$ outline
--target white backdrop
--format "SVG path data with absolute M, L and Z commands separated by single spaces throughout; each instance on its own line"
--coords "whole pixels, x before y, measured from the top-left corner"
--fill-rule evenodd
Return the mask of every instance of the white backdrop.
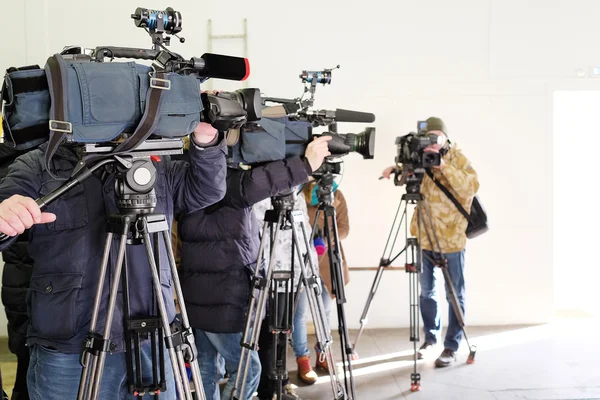
M 184 46 L 176 41 L 171 48 L 187 57 L 203 55 L 207 47 L 206 29 L 208 18 L 213 20 L 215 33 L 228 34 L 241 33 L 243 18 L 248 18 L 248 46 L 252 72 L 248 83 L 272 97 L 296 97 L 303 89 L 297 75 L 304 69 L 318 69 L 341 65 L 334 73 L 331 86 L 317 88 L 317 107 L 357 109 L 376 113 L 377 142 L 375 160 L 363 160 L 357 155 L 346 157 L 346 174 L 341 188 L 349 203 L 351 235 L 344 243 L 350 267 L 377 266 L 402 189 L 377 179 L 382 169 L 394 162 L 394 138 L 415 129 L 416 121 L 434 115 L 444 118 L 452 138 L 458 142 L 480 175 L 480 194 L 490 216 L 491 232 L 469 243 L 467 259 L 467 312 L 470 324 L 500 324 L 548 321 L 552 315 L 552 92 L 556 86 L 597 86 L 596 81 L 587 77 L 592 66 L 600 62 L 598 47 L 600 2 L 592 0 L 491 0 L 357 1 L 339 0 L 293 3 L 272 0 L 248 1 L 235 0 L 216 2 L 189 1 L 141 3 L 129 0 L 23 0 L 11 3 L 10 18 L 4 18 L 0 67 L 37 63 L 43 65 L 47 57 L 67 45 L 78 44 L 89 48 L 100 45 L 149 46 L 147 33 L 135 27 L 129 16 L 137 7 L 164 8 L 171 5 L 183 13 Z M 372 307 L 370 327 L 406 326 L 408 322 L 407 278 L 403 272 L 388 272 Z M 355 328 L 375 272 L 354 272 L 347 290 L 347 315 L 350 326 Z M 235 55 L 243 51 L 240 41 L 216 43 L 212 51 Z M 340 125 L 340 131 L 357 132 L 362 126 Z M 238 85 L 216 81 L 213 87 L 234 88 Z

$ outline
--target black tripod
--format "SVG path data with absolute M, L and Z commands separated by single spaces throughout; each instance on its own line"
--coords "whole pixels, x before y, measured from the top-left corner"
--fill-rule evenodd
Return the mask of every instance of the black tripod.
M 335 297 L 335 301 L 337 309 L 338 323 L 338 329 L 340 340 L 345 388 L 351 399 L 356 399 L 355 388 L 352 367 L 352 358 L 353 352 L 350 343 L 348 330 L 344 308 L 346 302 L 345 287 L 342 265 L 342 260 L 336 215 L 336 211 L 333 205 L 334 196 L 333 192 L 334 174 L 327 172 L 319 177 L 318 184 L 317 197 L 319 202 L 313 225 L 313 238 L 317 230 L 320 213 L 323 212 L 324 217 L 323 238 L 327 246 L 332 285 L 332 293 Z M 329 364 L 329 369 L 335 368 L 333 364 Z
M 242 342 L 242 350 L 235 387 L 233 394 L 233 399 L 242 399 L 244 392 L 250 360 L 251 351 L 256 351 L 258 347 L 258 338 L 266 310 L 267 300 L 269 300 L 269 330 L 273 335 L 273 367 L 269 374 L 270 379 L 277 381 L 276 395 L 278 400 L 284 400 L 282 383 L 287 377 L 286 363 L 287 343 L 293 325 L 294 305 L 294 259 L 299 260 L 303 283 L 307 291 L 307 297 L 315 327 L 318 344 L 321 348 L 330 366 L 335 366 L 335 362 L 331 349 L 332 340 L 329 331 L 329 327 L 320 293 L 321 287 L 320 279 L 316 273 L 316 267 L 308 253 L 310 249 L 303 212 L 294 210 L 297 195 L 293 192 L 272 197 L 273 208 L 265 213 L 256 271 L 253 280 L 253 288 L 259 291 L 257 295 L 253 292 L 249 305 L 249 310 Z M 275 271 L 279 232 L 292 229 L 292 269 Z M 349 400 L 334 370 L 329 370 L 334 400 Z M 267 240 L 270 240 L 270 256 L 265 277 L 260 276 L 260 268 L 265 258 L 264 252 Z M 300 238 L 305 245 L 302 249 Z M 270 235 L 266 234 L 270 227 Z M 301 255 L 304 250 L 306 256 Z
M 395 182 L 398 186 L 406 182 L 406 193 L 401 198 L 381 260 L 360 320 L 361 326 L 354 343 L 353 350 L 355 350 L 368 320 L 368 314 L 370 306 L 378 288 L 385 268 L 390 266 L 397 258 L 406 253 L 405 271 L 409 274 L 410 340 L 413 344 L 414 355 L 413 353 L 414 367 L 411 376 L 411 391 L 420 391 L 420 375 L 417 370 L 417 345 L 420 340 L 419 335 L 420 330 L 419 301 L 419 277 L 422 270 L 423 253 L 418 239 L 425 233 L 429 241 L 435 248 L 436 260 L 429 260 L 435 265 L 439 267 L 443 272 L 446 290 L 448 294 L 452 308 L 456 316 L 470 351 L 467 363 L 470 364 L 474 362 L 476 347 L 469 344 L 465 328 L 464 317 L 447 266 L 447 261 L 443 255 L 436 231 L 433 227 L 431 211 L 429 205 L 420 192 L 420 188 L 424 171 L 416 170 L 412 175 L 406 174 L 402 183 L 398 183 L 398 172 L 396 172 Z M 409 238 L 408 223 L 408 205 L 414 205 L 417 214 L 418 238 Z M 406 245 L 399 253 L 392 257 L 397 238 L 403 226 L 405 229 Z M 402 209 L 400 221 L 396 223 Z M 425 217 L 430 225 L 425 224 Z
M 109 340 L 118 293 L 119 283 L 121 279 L 124 314 L 125 349 L 128 377 L 129 392 L 139 399 L 147 394 L 159 397 L 161 392 L 172 389 L 167 387 L 165 377 L 165 358 L 163 347 L 164 342 L 171 359 L 178 399 L 194 400 L 188 378 L 185 363 L 189 363 L 197 399 L 204 400 L 205 396 L 201 380 L 193 334 L 189 322 L 176 269 L 167 220 L 163 214 L 153 214 L 157 201 L 154 189 L 156 170 L 148 155 L 133 157 L 116 156 L 107 171 L 115 175 L 115 193 L 120 214 L 109 216 L 105 248 L 99 276 L 90 329 L 81 354 L 82 372 L 78 396 L 78 400 L 98 400 L 107 352 L 112 351 L 116 346 Z M 144 244 L 153 282 L 154 310 L 158 309 L 157 315 L 131 318 L 129 307 L 130 296 L 126 255 L 127 246 Z M 161 290 L 159 256 L 161 234 L 167 254 L 176 293 L 181 305 L 182 329 L 173 333 L 169 324 L 165 303 Z M 103 333 L 96 332 L 104 283 L 107 276 L 111 245 L 115 234 L 120 236 L 117 258 L 112 278 Z M 152 382 L 144 382 L 141 361 L 141 345 L 149 340 L 152 351 Z

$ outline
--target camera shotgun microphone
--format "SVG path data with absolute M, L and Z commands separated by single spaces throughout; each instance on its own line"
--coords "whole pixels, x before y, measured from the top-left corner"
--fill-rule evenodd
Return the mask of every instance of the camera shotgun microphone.
M 198 58 L 195 57 L 191 58 L 192 67 L 203 77 L 242 81 L 246 80 L 250 73 L 250 66 L 247 58 L 229 56 L 217 54 L 207 53 Z
M 297 117 L 302 120 L 312 121 L 322 119 L 338 122 L 369 123 L 375 122 L 375 114 L 342 109 L 337 109 L 335 110 L 302 110 L 297 112 Z
M 342 109 L 335 109 L 335 120 L 338 122 L 344 122 L 367 123 L 373 123 L 375 120 L 375 115 L 371 113 L 362 112 Z

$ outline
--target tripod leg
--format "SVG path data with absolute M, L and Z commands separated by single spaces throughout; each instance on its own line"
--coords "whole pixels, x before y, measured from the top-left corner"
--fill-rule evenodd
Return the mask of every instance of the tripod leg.
M 274 278 L 271 282 L 270 299 L 271 297 L 269 316 L 269 329 L 272 335 L 273 346 L 271 370 L 269 372 L 269 378 L 276 382 L 275 393 L 277 399 L 281 399 L 283 395 L 283 381 L 288 378 L 287 370 L 286 366 L 288 337 L 291 329 L 293 316 L 291 310 L 292 299 L 291 294 L 293 290 L 293 276 L 290 271 L 275 271 Z
M 450 273 L 447 266 L 442 266 L 443 275 L 444 275 L 446 291 L 447 291 L 451 306 L 456 317 L 459 325 L 462 331 L 466 341 L 469 348 L 469 355 L 467 361 L 468 364 L 473 364 L 474 362 L 477 347 L 470 345 L 467 335 L 464 320 L 464 314 L 455 290 Z
M 360 318 L 360 327 L 356 337 L 354 341 L 352 349 L 353 353 L 356 351 L 356 348 L 368 321 L 368 315 L 371 304 L 378 289 L 383 273 L 385 266 L 381 262 L 380 264 L 375 277 L 368 296 L 364 309 Z
M 198 398 L 206 398 L 204 391 L 197 357 L 198 355 L 197 350 L 195 345 L 195 341 L 192 329 L 190 325 L 182 290 L 174 257 L 170 235 L 168 231 L 163 231 L 163 239 L 167 252 L 176 295 L 179 300 L 182 319 L 182 324 L 183 332 L 187 333 L 185 337 L 189 353 L 188 355 L 190 368 L 192 373 L 192 380 L 194 383 L 195 392 L 198 393 Z M 187 379 L 187 372 L 184 376 L 184 379 Z
M 352 349 L 350 345 L 348 329 L 343 305 L 346 303 L 342 265 L 342 260 L 340 248 L 336 217 L 336 212 L 334 206 L 326 206 L 324 212 L 324 234 L 326 242 L 328 246 L 328 251 L 333 289 L 333 294 L 335 295 L 338 315 L 338 323 L 342 353 L 342 361 L 346 386 L 346 390 L 349 394 L 351 399 L 355 399 L 355 391 L 352 367 Z M 346 368 L 348 372 L 346 375 Z
M 360 318 L 360 327 L 353 345 L 353 352 L 355 352 L 358 342 L 368 321 L 368 313 L 373 299 L 378 289 L 382 276 L 385 267 L 391 266 L 391 255 L 395 247 L 398 236 L 405 220 L 407 216 L 407 203 L 401 200 L 398 206 L 386 243 L 381 260 L 364 308 L 363 312 Z M 401 216 L 400 220 L 397 224 L 399 214 Z M 403 202 L 406 207 L 402 208 Z M 399 213 L 403 210 L 402 214 Z M 394 259 L 398 257 L 397 255 Z
M 420 375 L 417 369 L 417 363 L 418 355 L 417 346 L 420 340 L 419 336 L 420 328 L 419 324 L 420 320 L 419 311 L 419 277 L 422 267 L 420 253 L 420 248 L 417 240 L 413 238 L 409 238 L 406 245 L 410 247 L 410 251 L 407 255 L 406 271 L 409 275 L 410 331 L 410 339 L 413 343 L 413 373 L 411 373 L 411 392 L 420 391 Z M 410 263 L 408 259 L 410 253 Z
M 117 260 L 110 292 L 103 338 L 105 340 L 109 339 L 111 330 L 118 291 L 119 283 L 121 276 L 121 270 L 123 266 L 126 250 L 126 243 L 129 231 L 131 220 L 129 216 L 125 216 L 122 218 L 123 230 L 119 246 Z M 99 397 L 100 387 L 106 356 L 106 351 L 104 350 L 99 352 L 96 368 L 94 372 L 92 372 L 93 375 L 91 396 L 92 400 L 97 400 Z
M 152 244 L 148 230 L 148 222 L 145 216 L 142 220 L 144 225 L 141 230 L 143 234 L 143 240 L 151 270 L 153 284 L 159 310 L 159 315 L 162 323 L 165 336 L 174 374 L 175 383 L 180 399 L 192 400 L 187 374 L 184 375 L 187 379 L 182 379 L 182 368 L 185 373 L 185 365 L 183 365 L 183 358 L 180 351 L 177 355 L 172 342 L 172 336 L 170 333 L 170 329 L 165 303 L 162 294 L 160 279 L 156 268 L 156 264 L 153 253 Z
M 100 305 L 102 299 L 103 287 L 107 273 L 109 256 L 113 238 L 113 233 L 107 233 L 107 234 L 103 256 L 98 280 L 98 284 L 94 302 L 92 316 L 90 324 L 90 335 L 94 333 L 97 324 Z M 93 381 L 93 376 L 89 375 L 95 371 L 95 362 L 96 358 L 94 356 L 94 363 L 90 366 L 91 356 L 91 350 L 85 349 L 82 352 L 81 364 L 83 366 L 77 400 L 82 400 L 87 397 L 87 393 L 86 389 L 88 383 Z
M 325 356 L 329 367 L 329 371 L 334 399 L 339 400 L 347 399 L 347 395 L 343 386 L 340 381 L 335 369 L 336 363 L 332 352 L 331 345 L 333 342 L 330 332 L 329 322 L 326 315 L 323 302 L 321 295 L 321 282 L 316 273 L 316 267 L 313 263 L 312 259 L 309 254 L 304 263 L 300 262 L 302 274 L 302 281 L 307 292 L 307 298 L 313 319 L 318 345 Z M 294 211 L 290 217 L 292 222 L 294 247 L 297 252 L 298 260 L 302 260 L 301 249 L 299 245 L 299 230 L 301 233 L 306 251 L 310 253 L 310 248 L 303 215 L 301 211 Z
M 275 229 L 273 242 L 277 243 L 280 227 L 283 221 L 283 214 L 279 213 L 276 219 L 271 219 L 273 214 L 265 214 L 265 220 L 263 226 L 256 269 L 253 279 L 253 289 L 248 309 L 248 314 L 241 345 L 242 349 L 237 374 L 235 386 L 232 395 L 233 399 L 243 399 L 248 372 L 251 360 L 251 351 L 256 351 L 258 348 L 258 339 L 266 311 L 266 305 L 268 297 L 269 285 L 272 278 L 276 260 L 275 254 L 276 246 L 271 246 L 268 266 L 265 278 L 260 278 L 260 269 L 264 261 L 264 251 L 266 244 L 269 240 L 267 233 L 269 225 L 274 223 L 277 224 Z M 254 294 L 254 290 L 258 290 L 258 295 Z

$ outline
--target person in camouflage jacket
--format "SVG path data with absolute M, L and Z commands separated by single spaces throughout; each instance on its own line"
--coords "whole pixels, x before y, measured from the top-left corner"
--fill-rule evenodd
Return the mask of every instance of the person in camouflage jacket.
M 447 196 L 443 193 L 429 176 L 425 173 L 420 189 L 431 211 L 431 223 L 425 214 L 423 224 L 419 235 L 418 222 L 418 212 L 414 212 L 411 224 L 411 235 L 417 237 L 423 251 L 423 266 L 420 278 L 421 288 L 420 305 L 424 328 L 425 340 L 419 350 L 419 358 L 425 358 L 435 346 L 441 333 L 441 319 L 434 268 L 440 259 L 440 250 L 447 263 L 447 267 L 463 313 L 465 312 L 465 284 L 464 275 L 467 220 Z M 443 120 L 432 116 L 427 121 L 429 134 L 436 134 L 446 138 L 444 145 L 434 144 L 424 150 L 430 152 L 438 152 L 442 154 L 441 165 L 431 169 L 434 178 L 451 192 L 465 210 L 470 210 L 474 198 L 479 188 L 479 183 L 477 174 L 466 157 L 455 144 L 451 144 L 447 137 L 447 130 Z M 462 338 L 462 332 L 451 306 L 449 305 L 448 326 L 444 342 L 444 349 L 435 362 L 436 367 L 444 367 L 453 363 Z M 396 167 L 388 167 L 383 174 L 388 179 Z M 439 243 L 439 248 L 432 230 L 432 224 Z

